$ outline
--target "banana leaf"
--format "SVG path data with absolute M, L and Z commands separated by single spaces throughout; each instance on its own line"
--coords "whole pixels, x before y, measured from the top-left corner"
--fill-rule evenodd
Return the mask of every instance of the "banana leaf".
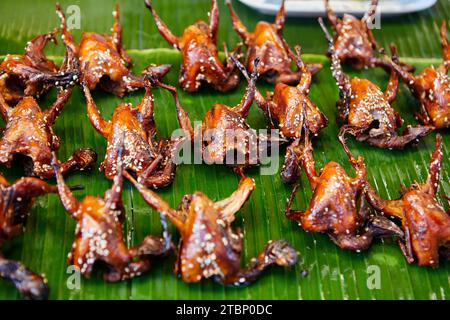
M 368 251 L 357 253 L 344 251 L 335 246 L 326 235 L 306 233 L 295 223 L 285 218 L 284 211 L 291 188 L 282 183 L 279 174 L 263 176 L 257 167 L 248 171 L 248 175 L 256 180 L 256 189 L 248 202 L 239 212 L 233 227 L 243 228 L 244 236 L 243 264 L 248 263 L 270 239 L 287 239 L 301 254 L 301 261 L 295 266 L 287 269 L 273 268 L 254 284 L 244 288 L 224 287 L 207 280 L 197 284 L 187 284 L 173 274 L 174 255 L 156 262 L 150 271 L 137 278 L 119 283 L 104 283 L 99 274 L 89 279 L 81 279 L 81 289 L 70 290 L 66 259 L 74 238 L 75 224 L 65 212 L 56 194 L 39 198 L 34 207 L 23 236 L 19 236 L 2 249 L 7 258 L 20 260 L 33 270 L 46 274 L 51 291 L 50 299 L 355 299 L 448 299 L 450 294 L 450 262 L 442 262 L 438 269 L 425 268 L 407 264 L 396 242 L 390 239 L 376 241 Z M 337 140 L 336 103 L 338 92 L 330 73 L 328 60 L 323 54 L 326 43 L 316 21 L 307 19 L 287 20 L 286 37 L 291 44 L 301 43 L 306 52 L 304 60 L 324 63 L 324 70 L 315 77 L 310 94 L 312 100 L 323 110 L 330 122 L 314 141 L 317 170 L 330 161 L 337 161 L 353 175 L 353 171 Z M 402 151 L 380 150 L 350 139 L 348 144 L 354 153 L 365 157 L 369 180 L 383 197 L 392 199 L 399 196 L 402 184 L 406 185 L 426 179 L 428 162 L 434 147 L 434 133 L 415 146 Z M 439 65 L 440 49 L 437 28 L 441 20 L 450 18 L 449 1 L 440 1 L 436 7 L 423 13 L 382 21 L 382 28 L 375 35 L 383 46 L 393 41 L 399 45 L 399 51 L 405 61 L 414 64 L 419 71 L 430 64 Z M 164 81 L 176 86 L 181 56 L 177 51 L 170 49 L 155 30 L 152 19 L 140 1 L 121 1 L 121 10 L 125 44 L 135 62 L 134 71 L 138 73 L 149 63 L 171 63 L 174 67 Z M 20 53 L 29 39 L 58 25 L 53 1 L 43 0 L 33 5 L 21 0 L 10 1 L 3 0 L 0 5 L 0 54 Z M 200 190 L 215 200 L 224 198 L 234 191 L 239 179 L 230 169 L 216 165 L 182 165 L 178 168 L 174 184 L 157 192 L 175 208 L 183 196 Z M 92 127 L 86 115 L 85 101 L 80 89 L 76 88 L 72 97 L 54 127 L 61 140 L 60 159 L 67 159 L 76 148 L 88 146 L 98 151 L 100 162 L 104 156 L 106 141 Z M 161 233 L 159 215 L 147 206 L 134 188 L 126 182 L 124 200 L 127 214 L 124 235 L 128 245 L 136 244 L 147 235 Z M 187 24 L 198 18 L 205 18 L 210 5 L 210 1 L 155 1 L 155 7 L 178 35 Z M 192 121 L 199 121 L 214 103 L 237 104 L 246 88 L 243 80 L 239 87 L 229 93 L 219 93 L 206 88 L 193 95 L 179 91 L 181 100 Z M 77 4 L 81 9 L 83 30 L 109 32 L 114 1 L 83 1 L 62 1 L 62 5 Z M 168 137 L 177 126 L 175 107 L 171 95 L 161 89 L 154 89 L 158 135 Z M 68 184 L 85 184 L 85 189 L 75 194 L 80 199 L 87 195 L 102 195 L 111 184 L 98 169 L 98 164 L 92 171 L 72 174 L 67 177 Z M 139 90 L 121 99 L 96 91 L 93 96 L 106 119 L 110 118 L 116 106 L 122 101 L 138 104 L 144 93 Z M 414 111 L 418 110 L 418 104 L 403 84 L 395 106 L 407 124 L 415 124 Z M 450 167 L 449 155 L 450 137 L 447 131 L 442 131 L 444 159 L 439 195 L 444 207 L 448 207 L 442 195 L 450 193 L 449 177 Z M 346 70 L 349 75 L 369 78 L 384 89 L 389 78 L 382 70 Z M 220 38 L 233 47 L 237 41 L 228 19 L 228 14 L 222 2 Z M 306 208 L 312 192 L 306 177 L 302 176 L 295 207 Z M 273 19 L 256 13 L 235 2 L 237 11 L 250 28 L 260 19 Z M 263 113 L 254 105 L 249 116 L 249 122 L 254 129 L 267 127 Z M 0 280 L 0 299 L 19 299 L 15 289 L 8 283 Z M 10 181 L 21 176 L 21 169 L 0 167 Z M 380 284 L 373 289 L 369 278 L 374 267 L 380 272 Z M 54 91 L 39 99 L 42 107 L 49 106 L 57 95 Z M 60 60 L 61 48 L 51 48 L 48 52 Z M 259 82 L 260 91 L 273 90 L 272 86 Z M 179 239 L 174 227 L 170 227 L 174 239 Z M 282 148 L 279 163 L 281 168 L 284 152 Z

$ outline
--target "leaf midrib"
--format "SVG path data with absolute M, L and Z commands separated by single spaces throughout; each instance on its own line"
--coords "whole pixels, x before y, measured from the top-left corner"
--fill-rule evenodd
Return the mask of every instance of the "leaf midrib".
M 173 55 L 180 55 L 180 52 L 178 50 L 167 48 L 153 48 L 149 49 L 130 49 L 126 51 L 131 55 L 140 56 L 152 55 L 155 54 L 161 54 L 165 53 Z M 426 64 L 431 64 L 436 65 L 442 63 L 442 58 L 426 58 L 412 57 L 400 56 L 401 60 L 407 63 Z M 304 53 L 301 57 L 307 61 L 325 62 L 329 60 L 327 56 L 323 54 L 318 54 Z M 51 60 L 60 61 L 65 57 L 61 56 L 47 55 L 47 58 Z M 0 55 L 0 59 L 4 60 L 7 55 Z M 218 53 L 222 56 L 224 55 L 223 51 Z

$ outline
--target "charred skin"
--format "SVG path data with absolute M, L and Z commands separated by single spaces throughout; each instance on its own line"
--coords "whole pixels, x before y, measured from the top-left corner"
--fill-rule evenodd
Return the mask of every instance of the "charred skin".
M 297 84 L 300 80 L 302 74 L 302 70 L 293 71 L 291 68 L 292 61 L 285 43 L 282 32 L 285 24 L 285 1 L 283 0 L 279 11 L 273 24 L 264 21 L 258 22 L 253 32 L 249 32 L 244 25 L 235 12 L 230 1 L 227 2 L 231 15 L 233 26 L 235 30 L 248 48 L 246 62 L 249 72 L 254 72 L 253 62 L 257 57 L 261 60 L 256 72 L 269 83 L 283 83 L 291 85 Z M 309 72 L 313 75 L 320 71 L 324 67 L 320 64 L 308 64 L 307 67 Z
M 25 48 L 25 53 L 22 55 L 7 55 L 5 59 L 0 65 L 0 93 L 8 104 L 14 105 L 26 96 L 37 97 L 45 93 L 53 87 L 66 87 L 72 85 L 78 81 L 79 73 L 74 57 L 70 49 L 66 45 L 66 50 L 65 61 L 61 67 L 56 66 L 56 64 L 45 56 L 44 50 L 48 42 L 54 42 L 56 45 L 57 28 L 52 32 L 38 36 L 30 41 Z
M 41 109 L 33 97 L 24 97 L 13 109 L 9 106 L 0 94 L 0 110 L 6 125 L 3 136 L 0 140 L 0 163 L 10 167 L 15 159 L 22 159 L 26 175 L 35 176 L 43 178 L 50 178 L 54 177 L 54 172 L 51 164 L 53 152 L 59 150 L 59 139 L 51 128 L 71 95 L 72 89 L 63 89 L 59 93 L 55 102 L 50 107 L 45 110 Z M 90 168 L 96 160 L 97 156 L 93 150 L 89 149 L 79 149 L 74 152 L 71 158 L 62 164 L 62 170 L 64 174 L 74 170 L 82 170 Z
M 436 135 L 436 148 L 431 158 L 429 169 L 429 175 L 426 183 L 421 184 L 417 182 L 402 192 L 401 198 L 397 200 L 385 200 L 379 197 L 373 188 L 367 184 L 367 199 L 374 208 L 379 211 L 400 221 L 405 235 L 399 241 L 402 250 L 408 262 L 412 264 L 415 260 L 421 266 L 439 267 L 440 258 L 447 259 L 450 257 L 450 212 L 446 212 L 436 199 L 436 194 L 438 189 L 439 177 L 442 164 L 443 156 L 441 144 L 441 135 Z
M 152 74 L 153 77 L 162 78 L 169 72 L 171 65 L 151 65 L 144 71 L 142 76 L 137 76 L 131 73 L 132 64 L 132 60 L 123 47 L 122 42 L 122 27 L 120 21 L 119 5 L 117 4 L 113 14 L 115 22 L 114 22 L 111 35 L 91 32 L 83 32 L 79 45 L 75 44 L 73 37 L 67 27 L 65 15 L 61 7 L 57 4 L 57 13 L 61 19 L 63 31 L 63 40 L 75 53 L 78 58 L 83 80 L 86 82 L 90 90 L 94 90 L 98 87 L 105 91 L 113 94 L 119 97 L 123 97 L 126 93 L 144 87 L 146 74 Z
M 232 90 L 237 86 L 239 81 L 238 70 L 225 49 L 227 56 L 226 63 L 222 63 L 219 58 L 217 46 L 217 33 L 219 21 L 219 13 L 217 4 L 217 0 L 212 0 L 212 6 L 209 16 L 209 24 L 203 21 L 199 21 L 188 27 L 184 31 L 181 37 L 177 37 L 173 35 L 167 26 L 156 13 L 150 0 L 145 0 L 145 4 L 150 11 L 155 21 L 157 27 L 160 33 L 170 45 L 177 49 L 181 52 L 183 61 L 179 78 L 179 84 L 186 92 L 197 92 L 204 83 L 219 91 L 224 92 Z M 239 47 L 233 51 L 232 56 L 239 57 Z
M 292 60 L 296 61 L 297 66 L 301 74 L 297 86 L 293 87 L 283 83 L 278 83 L 275 87 L 275 92 L 268 92 L 265 99 L 258 90 L 256 93 L 255 99 L 258 105 L 265 113 L 271 127 L 274 126 L 274 122 L 278 124 L 278 127 L 282 136 L 292 141 L 286 152 L 285 161 L 281 174 L 283 182 L 288 183 L 295 183 L 298 179 L 300 173 L 298 148 L 297 147 L 305 130 L 315 135 L 322 129 L 327 126 L 328 120 L 318 107 L 312 102 L 308 96 L 312 80 L 312 74 L 302 60 L 300 47 L 296 47 L 296 55 L 287 47 L 288 53 Z
M 400 65 L 394 61 L 387 59 L 386 60 L 398 73 L 399 77 L 404 81 L 421 105 L 420 111 L 417 115 L 418 119 L 425 125 L 433 126 L 437 129 L 444 129 L 450 127 L 450 80 L 448 75 L 448 71 L 450 67 L 450 45 L 448 44 L 446 23 L 444 21 L 441 26 L 441 39 L 443 51 L 443 61 L 441 65 L 436 68 L 432 66 L 423 70 L 421 74 L 415 76 L 402 69 Z
M 10 185 L 0 173 L 0 248 L 7 242 L 16 236 L 22 233 L 32 208 L 35 198 L 50 193 L 57 193 L 57 186 L 51 186 L 39 179 L 28 177 L 17 180 L 14 184 Z M 22 296 L 27 299 L 40 300 L 47 299 L 49 290 L 44 277 L 31 271 L 19 262 L 6 259 L 0 252 L 0 278 L 11 281 Z
M 175 268 L 176 273 L 187 283 L 196 283 L 204 279 L 210 278 L 222 284 L 237 286 L 247 285 L 255 281 L 261 273 L 271 266 L 291 266 L 297 262 L 297 253 L 285 240 L 275 241 L 270 241 L 260 255 L 252 260 L 249 266 L 241 269 L 240 263 L 242 250 L 242 234 L 239 230 L 235 231 L 231 228 L 231 224 L 234 220 L 236 214 L 249 198 L 255 186 L 254 180 L 243 176 L 237 189 L 229 198 L 216 202 L 211 201 L 207 196 L 200 192 L 184 196 L 178 210 L 174 210 L 155 193 L 140 184 L 130 176 L 130 180 L 140 192 L 143 198 L 152 208 L 168 217 L 180 232 L 180 239 L 177 262 Z
M 135 108 L 130 104 L 121 104 L 115 110 L 111 122 L 103 119 L 92 97 L 87 83 L 83 83 L 83 87 L 86 98 L 88 115 L 94 128 L 108 141 L 105 159 L 100 167 L 108 179 L 113 179 L 117 174 L 117 164 L 119 160 L 119 154 L 123 152 L 123 168 L 137 177 L 138 181 L 148 187 L 155 188 L 160 188 L 171 184 L 174 178 L 176 169 L 174 162 L 177 147 L 187 139 L 191 139 L 192 130 L 189 117 L 182 107 L 175 88 L 161 83 L 153 78 L 154 85 L 166 89 L 172 93 L 175 99 L 179 124 L 186 134 L 184 138 L 162 139 L 156 139 L 156 125 L 154 119 L 154 100 L 150 81 L 146 81 L 146 94 L 140 105 Z
M 397 112 L 391 106 L 396 99 L 399 85 L 398 76 L 394 68 L 390 68 L 390 78 L 385 92 L 382 92 L 380 88 L 367 79 L 362 79 L 356 78 L 350 79 L 344 72 L 341 66 L 341 62 L 333 45 L 332 39 L 321 19 L 318 19 L 326 35 L 329 45 L 329 51 L 332 61 L 331 70 L 339 88 L 339 100 L 337 104 L 339 115 L 339 120 L 344 124 L 339 135 L 352 134 L 357 140 L 362 141 L 379 148 L 394 149 L 402 149 L 406 146 L 415 143 L 435 129 L 431 126 L 408 126 L 400 136 L 397 131 L 403 124 L 403 120 Z M 393 59 L 398 62 L 396 46 L 391 47 Z
M 122 231 L 125 212 L 122 201 L 123 179 L 123 167 L 120 159 L 117 165 L 117 173 L 114 179 L 112 187 L 105 193 L 104 197 L 87 196 L 80 202 L 75 198 L 67 186 L 61 173 L 59 165 L 54 156 L 53 165 L 56 175 L 59 196 L 62 203 L 67 212 L 77 222 L 75 238 L 68 260 L 68 265 L 74 265 L 87 279 L 91 276 L 94 266 L 98 263 L 103 264 L 107 269 L 104 274 L 104 281 L 113 282 L 133 278 L 150 269 L 153 260 L 167 254 L 171 249 L 170 239 L 152 236 L 148 236 L 136 247 L 128 248 L 124 241 Z
M 382 217 L 369 216 L 364 198 L 364 193 L 366 181 L 366 170 L 362 156 L 355 160 L 342 139 L 341 141 L 352 165 L 356 171 L 356 178 L 351 178 L 337 162 L 330 162 L 317 174 L 314 161 L 312 146 L 308 134 L 305 138 L 305 144 L 301 151 L 301 161 L 310 183 L 313 193 L 308 207 L 305 212 L 291 209 L 298 186 L 294 188 L 286 210 L 287 217 L 298 222 L 305 231 L 327 233 L 330 237 L 340 248 L 353 251 L 368 250 L 374 238 L 393 235 L 402 235 L 401 230 L 393 223 Z

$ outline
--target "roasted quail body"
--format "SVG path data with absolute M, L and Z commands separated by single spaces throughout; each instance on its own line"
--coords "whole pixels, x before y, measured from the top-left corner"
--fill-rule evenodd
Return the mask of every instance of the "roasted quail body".
M 305 231 L 327 233 L 335 244 L 343 249 L 355 251 L 365 250 L 369 248 L 374 238 L 395 235 L 403 235 L 400 229 L 392 222 L 382 216 L 370 216 L 364 197 L 364 193 L 366 182 L 366 170 L 362 156 L 355 160 L 342 139 L 340 140 L 349 157 L 350 162 L 356 171 L 356 178 L 350 178 L 345 171 L 337 162 L 329 162 L 317 175 L 312 148 L 308 133 L 306 133 L 304 145 L 298 146 L 301 150 L 296 151 L 301 155 L 301 161 L 311 186 L 313 194 L 306 211 L 291 210 L 291 208 L 298 186 L 294 188 L 286 210 L 287 217 L 298 222 Z
M 72 36 L 67 27 L 65 16 L 61 7 L 57 4 L 57 12 L 62 22 L 63 36 L 64 41 L 78 56 L 82 77 L 91 91 L 98 87 L 105 91 L 120 97 L 123 97 L 126 92 L 132 91 L 144 87 L 146 74 L 150 74 L 156 78 L 162 78 L 170 69 L 171 65 L 151 65 L 144 71 L 144 75 L 138 76 L 131 73 L 132 60 L 123 47 L 122 42 L 122 28 L 119 17 L 119 7 L 118 3 L 113 14 L 115 21 L 113 26 L 111 35 L 86 32 L 82 33 L 80 44 L 77 46 Z
M 432 67 L 426 68 L 420 75 L 415 76 L 403 69 L 397 62 L 391 60 L 387 60 L 398 73 L 400 77 L 406 84 L 414 94 L 419 101 L 421 106 L 418 118 L 423 124 L 433 126 L 438 129 L 450 128 L 450 79 L 447 74 L 450 67 L 450 46 L 447 37 L 447 30 L 445 20 L 440 28 L 443 51 L 443 63 L 437 68 Z
M 303 61 L 302 62 L 300 47 L 296 47 L 297 55 L 294 55 L 289 48 L 289 53 L 291 57 L 296 63 L 301 73 L 300 80 L 296 87 L 281 83 L 277 84 L 274 92 L 268 92 L 266 99 L 257 90 L 255 98 L 258 105 L 265 113 L 272 128 L 274 125 L 274 121 L 278 123 L 278 127 L 282 136 L 292 141 L 291 145 L 287 148 L 285 160 L 281 175 L 284 183 L 293 183 L 297 181 L 300 173 L 299 166 L 299 156 L 295 153 L 302 137 L 305 126 L 307 126 L 307 130 L 316 136 L 322 128 L 327 126 L 328 120 L 320 110 L 310 99 L 308 95 L 311 84 L 312 75 Z
M 162 238 L 148 235 L 137 247 L 127 248 L 123 238 L 123 222 L 125 213 L 122 201 L 123 179 L 123 167 L 120 159 L 117 165 L 117 172 L 112 187 L 106 192 L 104 197 L 87 196 L 79 203 L 65 183 L 56 159 L 54 157 L 53 166 L 56 174 L 59 196 L 64 207 L 69 214 L 77 223 L 74 243 L 68 258 L 68 265 L 73 265 L 78 268 L 82 275 L 89 278 L 93 271 L 94 266 L 98 263 L 104 265 L 107 269 L 104 274 L 105 281 L 112 282 L 133 278 L 149 270 L 154 259 L 164 256 L 171 248 L 169 236 Z
M 176 168 L 174 158 L 176 149 L 187 138 L 191 139 L 192 128 L 187 114 L 182 107 L 175 88 L 164 84 L 153 78 L 154 85 L 167 89 L 172 93 L 175 99 L 179 124 L 189 136 L 169 139 L 156 139 L 156 124 L 154 120 L 154 100 L 150 80 L 146 81 L 146 93 L 142 102 L 135 108 L 130 104 L 123 103 L 116 108 L 111 121 L 104 120 L 101 115 L 92 97 L 87 84 L 83 83 L 87 104 L 88 115 L 94 128 L 108 141 L 105 159 L 101 165 L 101 169 L 108 179 L 113 179 L 117 174 L 117 167 L 119 151 L 123 147 L 123 168 L 137 177 L 138 181 L 147 187 L 160 188 L 169 185 L 174 179 Z
M 133 178 L 129 177 L 149 205 L 159 212 L 167 216 L 174 224 L 179 231 L 181 238 L 178 251 L 178 258 L 175 269 L 185 282 L 192 283 L 198 282 L 205 278 L 211 278 L 222 284 L 238 286 L 247 285 L 256 280 L 263 271 L 273 265 L 284 266 L 291 266 L 297 262 L 297 253 L 285 240 L 270 241 L 266 246 L 263 252 L 251 261 L 249 266 L 242 270 L 240 260 L 242 249 L 242 234 L 240 230 L 234 231 L 230 225 L 234 221 L 236 212 L 241 208 L 250 196 L 255 186 L 254 181 L 246 177 L 242 178 L 237 189 L 230 197 L 214 203 L 207 196 L 200 192 L 184 196 L 178 210 L 173 209 L 156 194 L 137 182 Z
M 206 113 L 201 130 L 203 144 L 202 149 L 203 160 L 208 164 L 225 164 L 231 167 L 238 173 L 242 175 L 245 168 L 260 164 L 263 152 L 263 150 L 268 151 L 274 143 L 284 142 L 279 137 L 258 133 L 250 127 L 246 121 L 250 109 L 255 98 L 257 75 L 255 67 L 253 73 L 249 75 L 243 65 L 237 60 L 234 61 L 240 70 L 241 70 L 248 82 L 246 91 L 240 103 L 233 107 L 222 104 L 216 104 Z M 255 60 L 255 65 L 258 65 L 259 60 Z M 195 135 L 198 136 L 199 132 L 196 130 Z
M 232 17 L 233 27 L 248 48 L 247 57 L 247 67 L 249 72 L 253 72 L 253 62 L 257 57 L 261 60 L 257 70 L 260 76 L 270 83 L 284 83 L 292 85 L 296 85 L 300 80 L 302 76 L 302 70 L 293 71 L 291 67 L 292 61 L 286 46 L 282 33 L 285 23 L 285 0 L 283 0 L 279 11 L 273 24 L 263 21 L 259 22 L 256 26 L 254 32 L 249 32 L 235 12 L 230 1 L 228 0 L 227 3 Z M 306 64 L 308 72 L 314 75 L 324 67 L 320 64 Z
M 353 135 L 359 140 L 380 148 L 401 149 L 410 144 L 414 143 L 431 132 L 434 128 L 430 126 L 408 126 L 403 132 L 401 136 L 395 131 L 403 125 L 403 120 L 397 112 L 391 106 L 397 97 L 398 87 L 398 76 L 396 71 L 391 68 L 391 72 L 389 81 L 386 92 L 383 93 L 379 87 L 366 79 L 355 78 L 351 79 L 345 74 L 341 66 L 339 58 L 333 45 L 331 37 L 320 19 L 320 21 L 323 29 L 328 39 L 329 45 L 329 51 L 332 59 L 331 70 L 339 88 L 339 93 L 340 97 L 337 106 L 339 114 L 339 120 L 344 124 L 340 134 L 344 134 L 349 133 Z M 394 60 L 398 61 L 396 54 L 396 47 L 391 48 Z
M 427 266 L 438 267 L 440 258 L 450 259 L 450 212 L 446 212 L 436 199 L 436 194 L 438 189 L 439 177 L 441 169 L 443 157 L 441 142 L 441 135 L 436 135 L 436 147 L 430 162 L 427 182 L 422 184 L 416 182 L 408 188 L 404 188 L 400 200 L 387 200 L 381 199 L 373 188 L 367 184 L 367 199 L 374 208 L 384 214 L 395 218 L 401 221 L 404 237 L 399 239 L 400 246 L 408 262 L 412 264 L 415 260 L 421 266 Z
M 180 85 L 186 92 L 197 92 L 203 83 L 210 85 L 216 90 L 223 92 L 229 91 L 237 86 L 239 81 L 238 71 L 235 67 L 235 65 L 227 54 L 227 61 L 225 65 L 220 61 L 217 46 L 217 34 L 219 23 L 219 13 L 217 4 L 217 0 L 212 0 L 212 7 L 209 16 L 209 24 L 203 21 L 198 21 L 192 25 L 186 28 L 182 36 L 178 37 L 172 34 L 167 25 L 163 22 L 154 9 L 150 0 L 145 0 L 146 5 L 151 12 L 156 23 L 157 28 L 166 41 L 175 48 L 181 51 L 183 60 L 179 80 Z M 239 47 L 233 52 L 233 56 L 237 56 L 239 51 Z

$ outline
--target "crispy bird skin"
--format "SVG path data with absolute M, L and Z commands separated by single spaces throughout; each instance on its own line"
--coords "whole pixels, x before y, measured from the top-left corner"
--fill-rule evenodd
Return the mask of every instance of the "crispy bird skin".
M 377 44 L 369 25 L 374 20 L 379 0 L 372 0 L 368 10 L 361 20 L 352 15 L 345 14 L 342 19 L 338 18 L 334 13 L 330 5 L 329 0 L 325 0 L 326 11 L 328 19 L 335 33 L 332 44 L 339 60 L 350 65 L 356 69 L 361 69 L 369 67 L 381 67 L 388 71 L 392 68 L 383 59 L 376 57 L 375 52 L 377 48 Z M 401 62 L 402 68 L 409 71 L 414 70 L 414 67 Z
M 53 105 L 43 111 L 33 97 L 25 97 L 13 108 L 8 105 L 0 93 L 0 113 L 6 123 L 6 127 L 3 131 L 3 136 L 0 140 L 0 163 L 10 167 L 15 160 L 21 161 L 24 166 L 25 174 L 45 178 L 50 178 L 54 177 L 54 172 L 51 165 L 52 159 L 52 152 L 58 150 L 60 145 L 59 139 L 54 132 L 52 128 L 57 118 L 67 102 L 73 90 L 69 88 L 60 91 Z M 82 170 L 90 168 L 97 158 L 96 152 L 91 149 L 77 149 L 70 158 L 62 164 L 62 169 L 63 175 L 74 170 Z
M 29 177 L 21 178 L 10 185 L 3 175 L 0 174 L 0 248 L 7 242 L 24 231 L 25 225 L 31 212 L 32 207 L 36 198 L 51 193 L 57 193 L 57 186 L 52 186 L 37 178 Z M 48 298 L 49 289 L 45 277 L 32 271 L 27 268 L 20 262 L 6 259 L 0 251 L 0 278 L 11 281 L 23 297 L 27 299 L 39 300 L 43 300 Z
M 171 249 L 170 239 L 165 230 L 166 237 L 162 238 L 149 235 L 136 247 L 128 248 L 123 240 L 123 223 L 125 212 L 122 201 L 123 179 L 123 168 L 121 159 L 117 165 L 117 173 L 114 179 L 112 187 L 105 193 L 104 197 L 87 196 L 80 202 L 75 198 L 65 182 L 57 160 L 54 155 L 53 164 L 56 175 L 59 196 L 62 204 L 68 213 L 77 223 L 74 243 L 68 258 L 68 265 L 74 265 L 88 279 L 91 275 L 94 267 L 98 262 L 107 267 L 104 276 L 104 281 L 115 282 L 136 277 L 149 270 L 154 260 L 166 255 Z
M 421 266 L 425 266 L 438 267 L 440 258 L 450 259 L 450 211 L 446 212 L 436 199 L 441 168 L 443 159 L 443 155 L 441 143 L 441 136 L 437 134 L 435 151 L 432 155 L 429 167 L 429 174 L 426 183 L 419 184 L 417 181 L 408 188 L 404 188 L 400 199 L 396 200 L 385 200 L 379 197 L 375 190 L 369 185 L 367 185 L 367 199 L 372 206 L 377 210 L 400 221 L 404 232 L 404 237 L 399 239 L 400 246 L 408 262 L 412 264 L 415 260 Z
M 291 266 L 297 262 L 297 253 L 285 240 L 270 241 L 256 258 L 252 259 L 249 266 L 243 269 L 241 268 L 242 236 L 241 230 L 234 231 L 230 225 L 234 221 L 236 212 L 241 208 L 250 196 L 255 187 L 253 179 L 245 177 L 241 179 L 237 190 L 229 197 L 218 202 L 214 202 L 201 192 L 197 192 L 191 195 L 185 195 L 178 209 L 174 210 L 156 194 L 139 183 L 129 176 L 130 181 L 136 186 L 143 198 L 151 207 L 169 218 L 179 231 L 181 238 L 179 243 L 178 258 L 176 264 L 175 271 L 186 283 L 195 283 L 210 278 L 221 284 L 237 286 L 247 285 L 255 281 L 261 273 L 271 266 Z
M 282 32 L 285 24 L 285 0 L 282 1 L 280 9 L 273 24 L 264 21 L 258 22 L 253 32 L 249 32 L 237 15 L 233 8 L 230 0 L 226 0 L 229 8 L 234 29 L 248 48 L 247 55 L 247 67 L 249 72 L 253 72 L 253 61 L 258 57 L 261 61 L 258 66 L 257 71 L 268 83 L 283 83 L 291 85 L 295 85 L 301 80 L 302 74 L 302 70 L 293 71 L 291 67 L 292 59 L 286 47 Z M 306 65 L 308 71 L 313 75 L 320 71 L 324 67 L 320 64 L 315 63 Z
M 296 47 L 297 55 L 293 54 L 289 48 L 288 53 L 296 63 L 301 73 L 300 80 L 296 87 L 281 83 L 276 84 L 274 92 L 268 92 L 265 99 L 257 89 L 255 97 L 255 101 L 264 112 L 269 121 L 270 127 L 274 128 L 274 122 L 277 122 L 281 135 L 291 141 L 291 145 L 287 147 L 284 165 L 281 174 L 282 180 L 286 183 L 293 183 L 297 181 L 300 173 L 299 162 L 299 155 L 295 153 L 302 137 L 305 128 L 314 135 L 318 134 L 320 130 L 327 126 L 328 121 L 326 117 L 308 96 L 309 91 L 312 79 L 312 74 L 302 60 L 300 47 Z
M 185 138 L 191 139 L 192 128 L 188 115 L 182 107 L 177 94 L 176 88 L 162 83 L 153 78 L 153 84 L 171 92 L 175 99 L 179 126 L 190 136 L 168 139 L 164 138 L 156 139 L 156 124 L 154 120 L 154 99 L 152 91 L 152 85 L 148 79 L 145 85 L 146 93 L 142 102 L 135 108 L 130 104 L 123 103 L 116 108 L 111 121 L 105 120 L 101 115 L 92 97 L 87 83 L 83 83 L 83 87 L 86 98 L 88 115 L 93 126 L 108 142 L 105 158 L 100 168 L 105 174 L 108 179 L 113 179 L 117 174 L 117 167 L 119 150 L 123 149 L 123 168 L 137 177 L 138 181 L 148 187 L 155 188 L 165 187 L 172 183 L 175 175 L 176 167 L 174 159 L 176 149 L 184 142 Z
M 399 82 L 397 72 L 391 68 L 390 79 L 385 93 L 383 93 L 379 87 L 366 79 L 354 78 L 350 79 L 344 72 L 341 66 L 339 58 L 333 44 L 331 37 L 320 18 L 320 23 L 325 33 L 329 43 L 329 50 L 332 61 L 331 67 L 332 73 L 338 85 L 340 97 L 337 106 L 339 114 L 339 119 L 344 125 L 341 129 L 340 135 L 344 135 L 348 133 L 355 136 L 357 140 L 362 141 L 379 148 L 397 149 L 401 149 L 406 146 L 414 143 L 435 129 L 431 126 L 408 126 L 400 135 L 395 131 L 403 125 L 403 120 L 397 112 L 391 106 L 397 96 Z M 391 49 L 394 60 L 398 61 L 396 48 L 392 45 Z
M 327 233 L 335 244 L 344 250 L 359 251 L 368 249 L 375 238 L 396 235 L 403 235 L 402 231 L 392 222 L 382 216 L 370 215 L 365 201 L 364 194 L 366 182 L 366 170 L 362 156 L 355 160 L 342 138 L 341 141 L 352 165 L 356 171 L 356 178 L 349 177 L 345 170 L 337 162 L 329 162 L 318 174 L 315 169 L 315 162 L 313 156 L 313 150 L 308 134 L 306 132 L 304 146 L 298 146 L 301 150 L 296 151 L 301 155 L 301 161 L 311 186 L 313 194 L 306 211 L 292 210 L 292 204 L 299 185 L 294 188 L 286 209 L 287 218 L 297 221 L 305 231 Z
M 235 63 L 248 81 L 248 85 L 242 99 L 239 104 L 233 107 L 218 103 L 214 105 L 206 114 L 201 127 L 200 131 L 196 130 L 193 136 L 197 137 L 201 134 L 201 139 L 203 143 L 201 147 L 202 157 L 207 164 L 225 164 L 242 176 L 244 169 L 253 166 L 260 165 L 263 151 L 268 151 L 274 143 L 285 142 L 280 137 L 258 133 L 250 127 L 246 120 L 255 97 L 258 74 L 255 67 L 253 73 L 249 75 L 245 68 L 238 60 L 233 58 Z M 256 59 L 253 63 L 257 66 L 260 60 Z
M 120 21 L 119 5 L 117 4 L 113 14 L 115 21 L 112 28 L 112 35 L 90 32 L 83 32 L 79 45 L 76 44 L 72 35 L 67 27 L 65 15 L 60 5 L 58 3 L 57 11 L 62 23 L 61 27 L 63 31 L 63 40 L 76 54 L 79 60 L 82 78 L 87 84 L 91 91 L 98 87 L 105 91 L 113 94 L 119 97 L 123 97 L 126 93 L 144 87 L 146 75 L 149 74 L 156 78 L 161 78 L 170 71 L 171 65 L 151 65 L 145 69 L 142 76 L 136 76 L 131 72 L 132 64 L 132 60 L 123 47 L 122 42 L 122 27 Z
M 169 29 L 167 25 L 163 22 L 154 9 L 151 0 L 145 0 L 146 7 L 150 10 L 160 33 L 168 43 L 181 52 L 183 61 L 179 78 L 179 84 L 186 92 L 197 92 L 203 84 L 207 84 L 218 91 L 224 92 L 232 90 L 238 85 L 239 81 L 238 71 L 226 50 L 227 56 L 227 61 L 224 65 L 219 58 L 217 46 L 217 34 L 219 23 L 219 13 L 217 4 L 217 0 L 212 0 L 212 6 L 209 16 L 209 24 L 203 21 L 198 21 L 185 29 L 181 37 L 176 37 Z M 239 56 L 239 47 L 233 51 L 232 56 Z
M 66 46 L 66 51 L 64 63 L 59 67 L 51 60 L 45 56 L 44 50 L 48 42 L 54 42 L 56 45 L 56 38 L 59 30 L 55 29 L 54 31 L 37 37 L 28 42 L 23 55 L 7 55 L 5 59 L 0 65 L 0 92 L 7 103 L 12 105 L 17 103 L 22 100 L 25 96 L 37 97 L 45 93 L 53 87 L 66 87 L 77 82 L 79 78 L 78 62 L 71 48 Z

